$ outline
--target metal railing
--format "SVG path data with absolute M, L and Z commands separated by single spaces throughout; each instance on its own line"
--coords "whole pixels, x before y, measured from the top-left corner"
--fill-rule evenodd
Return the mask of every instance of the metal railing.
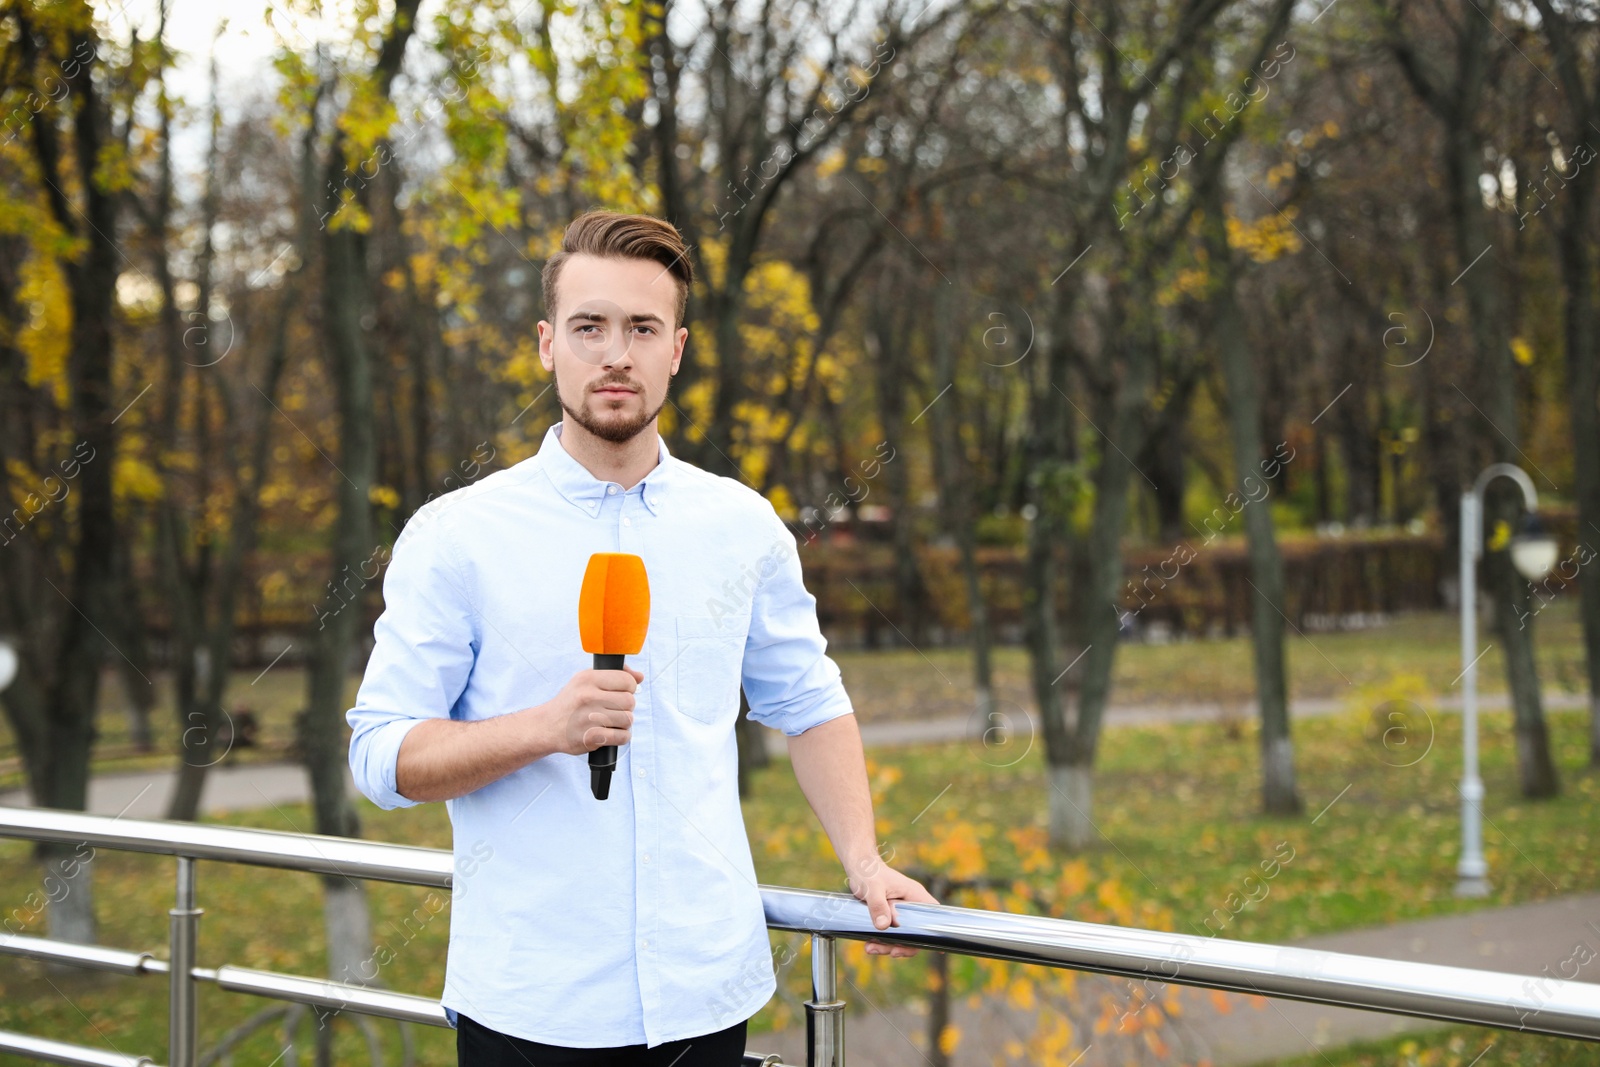
M 811 935 L 813 996 L 806 1002 L 808 1067 L 845 1067 L 844 1007 L 836 988 L 837 938 L 894 942 L 938 951 L 1600 1042 L 1600 985 L 1541 977 L 1537 1004 L 1529 1006 L 1526 976 L 939 905 L 895 903 L 900 926 L 876 930 L 863 903 L 846 894 L 761 886 L 768 928 Z M 176 856 L 177 881 L 167 961 L 151 954 L 12 934 L 0 935 L 0 953 L 128 975 L 167 974 L 170 984 L 169 1067 L 197 1067 L 196 982 L 324 1009 L 448 1027 L 443 1008 L 436 999 L 329 980 L 222 965 L 197 965 L 198 908 L 195 881 L 195 861 L 210 860 L 441 888 L 451 885 L 453 858 L 449 851 L 340 838 L 176 822 L 138 821 L 50 810 L 0 807 L 0 837 Z M 0 1050 L 56 1063 L 130 1067 L 155 1061 L 0 1030 Z M 777 1056 L 745 1052 L 744 1065 L 782 1067 Z

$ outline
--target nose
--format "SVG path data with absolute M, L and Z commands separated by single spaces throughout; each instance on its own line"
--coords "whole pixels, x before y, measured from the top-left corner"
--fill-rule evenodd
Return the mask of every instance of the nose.
M 609 340 L 601 364 L 606 369 L 618 368 L 626 370 L 633 366 L 631 350 L 633 341 L 632 333 L 628 323 L 623 322 Z

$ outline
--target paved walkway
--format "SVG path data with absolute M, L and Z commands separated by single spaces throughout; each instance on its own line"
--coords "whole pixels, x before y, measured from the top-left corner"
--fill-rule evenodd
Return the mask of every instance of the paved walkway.
M 263 764 L 213 767 L 207 774 L 201 805 L 205 815 L 303 802 L 311 797 L 307 770 L 300 764 Z M 171 771 L 144 771 L 95 775 L 90 782 L 87 810 L 92 814 L 144 819 L 164 819 L 176 779 Z M 0 806 L 31 806 L 31 797 L 23 789 L 0 794 Z
M 1160 705 L 1113 705 L 1107 709 L 1103 724 L 1108 727 L 1184 722 L 1214 721 L 1227 714 L 1246 721 L 1254 721 L 1259 715 L 1254 699 L 1234 704 L 1196 703 Z M 973 736 L 975 719 L 969 716 L 907 721 L 884 721 L 862 725 L 863 742 L 869 747 L 959 740 Z M 1292 719 L 1323 717 L 1347 711 L 1350 706 L 1348 700 L 1318 698 L 1292 701 L 1290 709 Z M 1584 694 L 1551 691 L 1544 694 L 1542 703 L 1545 711 L 1587 708 L 1588 704 Z M 1505 693 L 1479 695 L 1479 710 L 1500 711 L 1509 708 L 1509 698 Z M 1432 709 L 1446 713 L 1459 714 L 1462 705 L 1459 694 L 1429 704 Z M 1042 723 L 1032 711 L 1027 711 L 1028 728 L 1038 737 Z
M 307 774 L 299 764 L 258 764 L 213 767 L 207 777 L 201 805 L 205 815 L 302 802 L 310 796 Z M 88 809 L 91 813 L 141 818 L 163 818 L 173 786 L 173 775 L 163 770 L 96 775 L 90 785 Z M 981 739 L 981 724 L 970 715 L 925 720 L 868 722 L 861 727 L 864 745 L 869 748 Z M 1108 727 L 1216 720 L 1226 712 L 1251 721 L 1256 715 L 1255 702 L 1225 706 L 1213 703 L 1166 705 L 1114 705 L 1108 709 L 1104 723 Z M 1290 716 L 1299 719 L 1333 715 L 1348 708 L 1347 702 L 1335 699 L 1294 700 Z M 1546 709 L 1582 708 L 1588 705 L 1582 694 L 1547 692 L 1543 698 Z M 0 793 L 0 806 L 28 806 L 31 802 L 25 790 Z M 766 730 L 768 750 L 776 756 L 786 753 L 786 741 L 780 731 Z M 1500 711 L 1509 705 L 1505 693 L 1480 696 L 1480 708 Z M 1012 727 L 1030 737 L 1040 737 L 1041 723 L 1030 711 L 1027 720 Z M 1436 710 L 1459 713 L 1459 696 L 1435 704 Z

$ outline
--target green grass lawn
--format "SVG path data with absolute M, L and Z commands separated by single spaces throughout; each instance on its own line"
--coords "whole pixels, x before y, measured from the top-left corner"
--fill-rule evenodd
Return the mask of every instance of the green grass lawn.
M 1416 675 L 1429 691 L 1460 694 L 1454 685 L 1462 669 L 1458 616 L 1449 612 L 1401 616 L 1386 625 L 1362 630 L 1288 635 L 1286 645 L 1292 698 L 1340 698 L 1360 687 L 1384 682 L 1401 672 Z M 1120 645 L 1116 656 L 1111 699 L 1113 704 L 1241 703 L 1253 700 L 1255 689 L 1249 638 Z M 964 648 L 904 649 L 877 651 L 832 651 L 862 720 L 909 719 L 965 714 L 972 707 L 970 656 Z M 1541 682 L 1547 691 L 1586 692 L 1581 629 L 1573 601 L 1557 600 L 1533 619 Z M 1023 707 L 1033 707 L 1025 649 L 1004 646 L 994 651 L 996 697 Z M 1505 663 L 1497 644 L 1477 663 L 1480 692 L 1505 693 Z M 1494 634 L 1485 632 L 1481 644 L 1490 645 Z
M 1444 1030 L 1374 1042 L 1364 1042 L 1345 1048 L 1284 1061 L 1279 1067 L 1590 1067 L 1600 1060 L 1600 1049 L 1592 1043 L 1472 1027 L 1452 1027 Z
M 1208 915 L 1222 937 L 1278 942 L 1312 934 L 1600 889 L 1600 853 L 1592 846 L 1600 778 L 1584 768 L 1586 719 L 1575 711 L 1552 714 L 1551 729 L 1565 789 L 1556 801 L 1526 802 L 1517 796 L 1507 715 L 1484 716 L 1486 841 L 1495 895 L 1484 902 L 1454 898 L 1460 734 L 1458 715 L 1423 714 L 1410 725 L 1405 747 L 1384 743 L 1369 714 L 1354 712 L 1297 723 L 1297 766 L 1306 812 L 1295 819 L 1257 815 L 1257 757 L 1253 729 L 1206 723 L 1108 730 L 1103 737 L 1093 816 L 1105 840 L 1081 856 L 1054 855 L 1044 849 L 1043 747 L 1022 736 L 1002 750 L 952 744 L 876 752 L 871 767 L 880 837 L 893 864 L 998 879 L 1002 889 L 946 896 L 946 901 L 1205 934 Z M 324 966 L 317 880 L 307 875 L 201 863 L 202 961 L 314 974 Z M 47 974 L 29 962 L 0 969 L 0 1027 L 159 1056 L 165 1046 L 165 981 Z M 784 760 L 760 774 L 745 810 L 759 876 L 767 883 L 843 890 L 842 875 Z M 162 951 L 172 888 L 172 861 L 107 853 L 97 860 L 97 901 L 103 944 Z M 441 987 L 448 911 L 408 936 L 394 922 L 426 904 L 428 890 L 375 884 L 371 888 L 376 937 L 388 940 L 394 958 L 381 975 L 392 988 L 436 996 Z M 857 1005 L 914 1002 L 925 996 L 929 957 L 882 961 L 845 942 L 843 994 Z M 1041 970 L 957 958 L 950 961 L 952 995 L 1027 987 L 1043 999 L 1066 994 Z M 365 805 L 366 835 L 376 839 L 448 847 L 449 825 L 442 805 L 384 812 Z M 773 944 L 790 946 L 779 995 L 756 1017 L 752 1032 L 799 1023 L 798 1006 L 810 990 L 801 938 L 776 933 Z M 25 845 L 0 844 L 0 904 L 31 933 L 42 933 L 42 919 L 24 907 L 35 878 Z M 264 1004 L 201 986 L 203 1045 Z M 1225 902 L 1263 861 L 1290 853 L 1261 899 L 1230 916 Z M 298 806 L 240 815 L 227 822 L 286 830 L 305 830 L 311 816 Z M 452 1034 L 418 1026 L 419 1064 L 453 1064 Z M 274 1034 L 261 1034 L 241 1049 L 239 1062 L 270 1063 L 283 1047 Z M 353 1026 L 336 1026 L 339 1062 L 360 1062 L 364 1048 Z M 396 1028 L 382 1023 L 377 1029 L 392 1050 Z M 1565 1063 L 1531 1058 L 1493 1062 Z M 1347 1063 L 1409 1062 L 1395 1057 Z
M 1292 697 L 1347 699 L 1360 705 L 1366 688 L 1388 684 L 1398 675 L 1410 676 L 1413 689 L 1452 694 L 1462 668 L 1457 617 L 1446 612 L 1402 616 L 1381 627 L 1364 630 L 1288 636 L 1287 647 Z M 902 649 L 875 651 L 833 649 L 861 722 L 919 719 L 966 715 L 973 706 L 970 658 L 965 648 Z M 1112 697 L 1113 704 L 1245 703 L 1254 697 L 1254 679 L 1247 637 L 1166 644 L 1124 644 L 1117 654 Z M 299 668 L 279 667 L 234 673 L 226 695 L 227 709 L 252 708 L 260 719 L 262 749 L 236 751 L 227 758 L 237 762 L 279 760 L 293 738 L 293 715 L 305 704 L 305 674 Z M 102 772 L 170 767 L 181 731 L 171 712 L 159 710 L 153 719 L 158 751 L 147 756 L 130 753 L 122 687 L 108 676 L 103 692 L 96 769 Z M 1536 646 L 1543 685 L 1547 691 L 1585 691 L 1581 630 L 1571 598 L 1555 602 L 1536 617 Z M 1033 707 L 1025 651 L 1015 646 L 995 649 L 995 687 L 1003 711 Z M 0 791 L 24 784 L 8 725 L 0 719 Z M 1486 693 L 1504 692 L 1504 665 L 1497 646 L 1479 660 L 1479 686 Z M 161 708 L 168 707 L 169 679 L 159 672 L 153 678 Z M 358 678 L 351 677 L 347 697 L 353 701 Z

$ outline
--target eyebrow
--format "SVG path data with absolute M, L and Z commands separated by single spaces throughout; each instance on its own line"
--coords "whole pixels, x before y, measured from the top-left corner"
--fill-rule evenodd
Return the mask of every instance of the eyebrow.
M 591 322 L 604 322 L 608 317 L 602 313 L 595 311 L 577 311 L 567 317 L 569 324 L 576 321 Z M 659 316 L 653 313 L 636 313 L 628 317 L 631 324 L 650 323 L 658 325 L 664 325 L 664 320 Z

